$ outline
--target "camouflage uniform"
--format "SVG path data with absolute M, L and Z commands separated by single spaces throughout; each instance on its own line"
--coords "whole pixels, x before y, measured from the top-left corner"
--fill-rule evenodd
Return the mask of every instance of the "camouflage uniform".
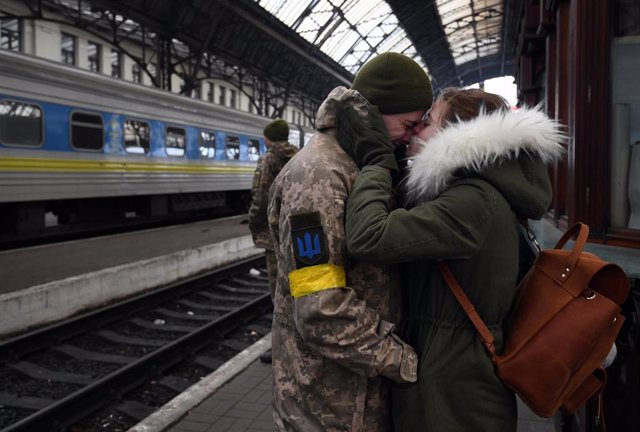
M 265 254 L 271 295 L 273 299 L 277 274 L 277 267 L 273 244 L 267 220 L 267 209 L 269 201 L 269 189 L 275 178 L 285 164 L 291 159 L 298 149 L 286 141 L 274 141 L 265 154 L 259 158 L 252 182 L 252 200 L 249 212 L 249 226 L 255 246 L 265 248 Z
M 331 93 L 318 112 L 316 123 L 319 131 L 279 174 L 272 186 L 268 218 L 276 248 L 278 275 L 274 304 L 272 343 L 274 386 L 274 421 L 277 430 L 313 432 L 328 431 L 391 431 L 389 392 L 390 379 L 400 383 L 416 381 L 416 355 L 412 348 L 402 342 L 392 331 L 400 313 L 400 293 L 394 267 L 375 266 L 349 258 L 346 254 L 344 218 L 347 198 L 358 173 L 356 165 L 334 138 L 335 108 L 337 103 L 352 104 L 360 114 L 365 112 L 367 102 L 358 92 L 339 87 Z

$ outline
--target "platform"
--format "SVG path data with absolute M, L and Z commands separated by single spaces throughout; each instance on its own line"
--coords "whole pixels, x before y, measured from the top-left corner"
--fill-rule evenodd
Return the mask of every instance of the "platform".
M 244 215 L 184 225 L 180 225 L 49 245 L 0 252 L 0 337 L 65 318 L 79 312 L 103 305 L 109 302 L 177 281 L 240 259 L 259 255 L 263 250 L 255 248 Z
M 273 379 L 271 365 L 262 364 L 258 359 L 259 354 L 270 344 L 270 334 L 204 379 L 168 403 L 149 417 L 127 431 L 130 432 L 274 432 L 271 407 Z M 560 416 L 549 419 L 537 417 L 522 402 L 518 400 L 519 419 L 517 432 L 561 432 Z
M 224 371 L 216 371 L 216 386 L 198 384 L 184 393 L 133 428 L 128 432 L 255 432 L 274 431 L 271 403 L 272 377 L 271 367 L 260 363 L 258 359 L 259 354 L 270 346 L 270 338 L 259 341 L 257 345 L 248 349 L 250 353 L 231 360 L 231 364 L 246 364 L 242 370 Z M 587 249 L 606 259 L 619 263 L 632 278 L 637 278 L 640 273 L 640 251 L 637 250 L 592 244 L 588 244 Z M 536 416 L 518 399 L 518 425 L 517 432 L 560 432 L 562 428 L 559 414 L 549 419 Z M 551 248 L 560 237 L 562 233 L 545 220 L 532 225 L 543 248 Z M 208 377 L 202 381 L 207 383 Z M 207 395 L 207 387 L 210 391 Z

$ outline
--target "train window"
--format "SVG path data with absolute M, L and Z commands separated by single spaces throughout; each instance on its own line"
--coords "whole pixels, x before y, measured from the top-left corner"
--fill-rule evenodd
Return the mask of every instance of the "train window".
M 313 136 L 313 134 L 311 133 L 305 133 L 304 136 L 304 145 L 307 145 L 309 141 L 310 141 Z
M 124 143 L 125 149 L 128 153 L 139 154 L 145 154 L 149 152 L 150 146 L 150 128 L 148 123 L 135 120 L 126 120 L 124 123 Z
M 257 139 L 249 139 L 248 142 L 248 157 L 250 161 L 257 161 L 260 155 L 259 140 Z
M 165 148 L 166 152 L 169 156 L 176 156 L 180 157 L 185 155 L 186 147 L 186 133 L 184 129 L 173 127 L 168 127 L 166 130 Z
M 214 131 L 208 131 L 200 130 L 200 142 L 199 146 L 200 156 L 202 158 L 212 159 L 215 158 L 216 151 L 215 147 L 216 141 L 216 136 Z
M 290 144 L 294 145 L 294 146 L 299 148 L 300 146 L 300 133 L 297 127 L 294 127 L 292 124 L 292 127 L 290 127 L 288 140 Z
M 70 141 L 73 148 L 85 150 L 102 150 L 104 140 L 103 127 L 103 121 L 100 115 L 78 112 L 73 112 L 71 116 L 70 129 Z
M 225 152 L 227 160 L 238 160 L 240 156 L 240 151 L 239 138 L 236 136 L 227 136 L 225 142 Z
M 0 101 L 0 142 L 8 145 L 31 146 L 35 147 L 41 145 L 43 140 L 43 119 L 41 107 L 34 105 L 22 102 L 7 100 Z

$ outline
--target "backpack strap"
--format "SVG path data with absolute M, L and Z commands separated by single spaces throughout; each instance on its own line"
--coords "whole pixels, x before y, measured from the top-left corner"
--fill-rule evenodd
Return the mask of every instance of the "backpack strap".
M 477 331 L 478 335 L 488 352 L 493 363 L 497 362 L 493 335 L 478 314 L 475 308 L 453 274 L 447 262 L 443 260 L 437 260 L 438 267 L 443 276 L 446 283 L 465 312 L 471 321 Z
M 572 272 L 577 263 L 588 238 L 589 234 L 589 227 L 581 222 L 578 222 L 570 227 L 558 241 L 554 248 L 555 249 L 562 249 L 569 239 L 571 239 L 574 235 L 578 235 L 575 243 L 568 259 L 568 267 Z

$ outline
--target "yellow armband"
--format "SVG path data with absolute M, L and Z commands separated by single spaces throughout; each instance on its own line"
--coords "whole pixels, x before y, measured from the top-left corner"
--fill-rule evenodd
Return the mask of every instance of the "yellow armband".
M 346 286 L 346 276 L 344 267 L 326 263 L 314 266 L 300 268 L 289 273 L 290 294 L 295 298 L 304 296 L 328 289 L 341 288 Z

